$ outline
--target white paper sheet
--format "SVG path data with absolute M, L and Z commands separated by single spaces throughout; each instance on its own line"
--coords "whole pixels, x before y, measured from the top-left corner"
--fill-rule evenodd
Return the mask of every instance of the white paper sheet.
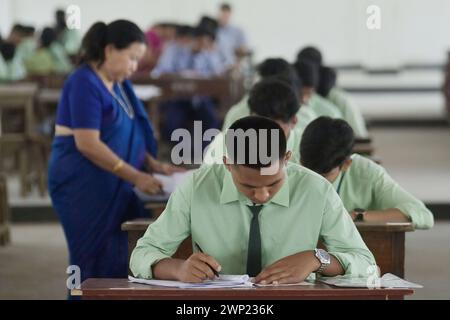
M 360 288 L 369 287 L 376 287 L 378 286 L 384 288 L 422 288 L 423 286 L 418 284 L 407 281 L 391 273 L 387 273 L 377 280 L 377 278 L 355 277 L 344 276 L 328 277 L 322 277 L 317 280 L 332 285 L 340 287 L 356 287 Z
M 222 288 L 230 288 L 251 287 L 253 286 L 248 275 L 220 275 L 219 279 L 213 280 L 208 280 L 201 283 L 187 283 L 178 281 L 158 280 L 150 280 L 135 278 L 130 275 L 128 278 L 130 282 L 164 287 L 185 288 L 199 289 Z

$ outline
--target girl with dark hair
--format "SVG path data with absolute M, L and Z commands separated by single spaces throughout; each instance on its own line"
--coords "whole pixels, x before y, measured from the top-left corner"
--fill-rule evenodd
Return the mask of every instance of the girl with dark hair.
M 133 186 L 146 193 L 153 194 L 161 192 L 161 183 L 151 175 L 140 170 L 146 162 L 151 171 L 168 174 L 179 171 L 176 167 L 156 160 L 157 147 L 152 127 L 142 104 L 136 96 L 128 77 L 136 70 L 138 62 L 145 52 L 145 38 L 142 32 L 133 22 L 118 20 L 107 25 L 101 22 L 94 24 L 83 38 L 80 67 L 66 80 L 58 107 L 54 139 L 49 167 L 49 189 L 53 205 L 61 220 L 68 243 L 71 265 L 79 265 L 81 272 L 81 279 L 108 277 L 126 277 L 128 256 L 127 235 L 120 230 L 121 222 L 144 215 L 144 208 L 133 192 Z

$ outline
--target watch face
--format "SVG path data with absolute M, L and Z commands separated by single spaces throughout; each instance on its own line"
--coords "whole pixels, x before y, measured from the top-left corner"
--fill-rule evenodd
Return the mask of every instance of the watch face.
M 322 263 L 329 263 L 330 261 L 330 256 L 325 250 L 321 249 L 320 249 L 316 252 L 318 253 L 318 257 Z

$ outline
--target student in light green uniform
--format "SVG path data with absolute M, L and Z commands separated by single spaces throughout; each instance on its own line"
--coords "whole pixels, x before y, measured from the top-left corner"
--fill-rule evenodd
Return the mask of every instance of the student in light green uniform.
M 341 118 L 348 122 L 353 129 L 358 138 L 367 138 L 368 134 L 363 116 L 360 110 L 348 96 L 344 91 L 335 87 L 336 81 L 336 74 L 333 69 L 323 66 L 323 61 L 321 52 L 316 47 L 308 46 L 301 49 L 298 54 L 296 63 L 305 62 L 315 65 L 319 73 L 319 79 L 317 85 L 317 93 L 330 102 L 339 110 L 341 116 L 337 117 L 332 114 L 316 112 L 321 116 L 329 116 L 335 118 Z M 329 93 L 324 93 L 325 91 Z
M 191 174 L 172 194 L 164 212 L 147 230 L 132 253 L 130 267 L 135 277 L 198 282 L 215 277 L 211 268 L 224 274 L 248 274 L 255 277 L 256 283 L 297 283 L 309 277 L 313 278 L 315 272 L 328 276 L 345 275 L 367 275 L 367 270 L 375 264 L 373 256 L 366 246 L 339 198 L 329 183 L 317 174 L 296 164 L 287 162 L 291 152 L 286 152 L 286 140 L 281 127 L 275 122 L 267 118 L 250 116 L 237 120 L 229 130 L 240 130 L 244 133 L 253 132 L 254 139 L 247 139 L 240 149 L 237 140 L 243 137 L 226 135 L 228 152 L 232 157 L 224 157 L 224 164 L 204 166 Z M 190 235 L 194 243 L 199 245 L 205 253 L 196 251 L 186 260 L 171 258 L 182 241 Z M 260 153 L 260 143 L 268 149 L 265 153 L 270 155 L 268 163 Z M 319 237 L 323 240 L 328 252 L 316 249 Z M 278 133 L 274 138 L 272 132 Z
M 26 60 L 27 69 L 29 74 L 44 75 L 52 73 L 69 73 L 72 68 L 71 64 L 64 50 L 59 43 L 56 42 L 56 34 L 54 30 L 50 28 L 44 28 L 40 38 L 40 47 L 33 55 Z
M 417 229 L 427 229 L 433 227 L 433 216 L 423 203 L 406 191 L 393 180 L 383 168 L 371 160 L 356 154 L 351 154 L 354 143 L 354 134 L 352 128 L 343 120 L 320 117 L 312 122 L 305 130 L 303 135 L 300 149 L 301 153 L 301 164 L 306 167 L 322 175 L 333 184 L 333 186 L 341 198 L 344 205 L 353 219 L 371 222 L 404 222 L 411 221 Z
M 55 18 L 56 22 L 55 29 L 57 41 L 64 49 L 67 55 L 75 55 L 78 53 L 81 46 L 81 42 L 82 38 L 79 31 L 75 29 L 68 29 L 66 22 L 66 16 L 64 10 L 57 10 L 55 13 Z
M 35 28 L 31 26 L 28 26 L 17 24 L 13 26 L 13 27 L 8 38 L 9 41 L 13 43 L 16 47 L 15 53 L 15 57 L 19 61 L 24 64 L 26 59 L 28 59 L 35 51 L 37 47 L 37 42 L 35 38 Z
M 336 106 L 338 107 L 342 114 L 344 119 L 353 129 L 356 137 L 361 138 L 368 138 L 369 135 L 366 126 L 364 119 L 359 109 L 345 92 L 335 86 L 337 76 L 335 70 L 329 67 L 320 66 L 320 78 L 317 93 L 321 96 L 332 102 Z
M 24 66 L 21 60 L 15 54 L 15 44 L 8 42 L 4 42 L 0 44 L 0 82 L 7 82 L 16 81 L 24 79 L 26 75 L 26 71 Z
M 334 118 L 342 118 L 342 114 L 339 109 L 326 99 L 317 94 L 316 89 L 319 83 L 319 69 L 315 64 L 307 62 L 301 61 L 303 62 L 297 62 L 293 65 L 298 75 L 301 80 L 303 88 L 303 96 L 307 104 L 309 109 L 313 112 L 316 117 L 323 116 L 328 116 Z M 301 128 L 304 130 L 305 127 Z
M 292 73 L 295 72 L 293 68 L 286 60 L 279 58 L 270 58 L 265 60 L 258 66 L 257 71 L 260 79 L 262 79 L 278 75 L 286 75 L 286 77 L 292 77 Z M 296 82 L 299 84 L 298 95 L 303 98 L 300 99 L 301 107 L 297 115 L 298 123 L 297 121 L 296 127 L 300 132 L 305 128 L 308 123 L 317 117 L 313 111 L 307 105 L 309 97 L 303 96 L 302 84 L 302 80 Z M 230 108 L 225 117 L 222 131 L 224 131 L 234 122 L 239 119 L 250 115 L 250 110 L 248 104 L 248 95 L 245 95 L 238 103 Z
M 288 78 L 283 75 L 271 77 L 267 77 L 255 85 L 252 89 L 248 100 L 249 108 L 251 115 L 263 116 L 275 121 L 282 127 L 287 139 L 287 148 L 292 154 L 291 160 L 296 163 L 299 163 L 299 149 L 302 133 L 296 126 L 298 109 L 300 108 L 298 98 L 295 91 L 300 86 L 296 80 L 295 74 L 290 74 L 293 76 Z M 204 164 L 223 163 L 223 156 L 227 154 L 224 141 L 224 133 L 219 133 L 207 148 L 204 158 Z

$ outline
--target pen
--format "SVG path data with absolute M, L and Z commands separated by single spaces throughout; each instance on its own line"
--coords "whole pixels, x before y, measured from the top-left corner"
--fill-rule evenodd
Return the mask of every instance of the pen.
M 208 265 L 212 270 L 215 276 L 218 277 L 219 277 L 219 274 L 212 266 L 208 264 Z M 200 246 L 199 247 L 198 243 L 195 243 L 195 245 L 200 252 L 203 253 L 204 253 Z

